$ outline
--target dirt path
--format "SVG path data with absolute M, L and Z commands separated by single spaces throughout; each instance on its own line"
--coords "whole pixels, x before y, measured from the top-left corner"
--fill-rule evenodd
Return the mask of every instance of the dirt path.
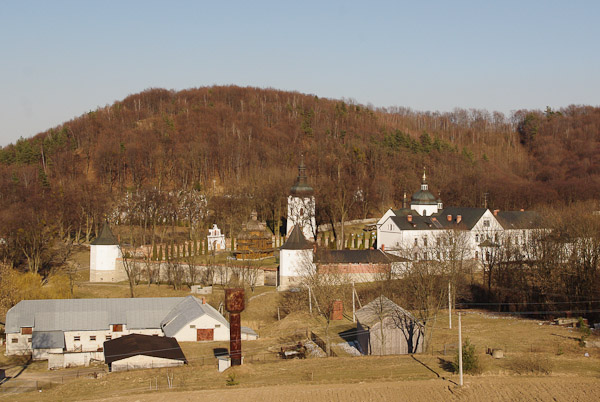
M 149 393 L 141 395 L 102 399 L 104 401 L 139 401 L 151 399 L 155 402 L 176 400 L 181 401 L 210 400 L 214 402 L 238 400 L 287 402 L 291 400 L 301 401 L 441 401 L 467 400 L 472 401 L 526 401 L 530 400 L 543 401 L 549 400 L 570 401 L 600 401 L 600 378 L 588 377 L 549 377 L 482 377 L 468 378 L 462 389 L 441 379 L 412 381 L 309 385 L 289 385 L 252 388 L 241 388 L 180 392 Z

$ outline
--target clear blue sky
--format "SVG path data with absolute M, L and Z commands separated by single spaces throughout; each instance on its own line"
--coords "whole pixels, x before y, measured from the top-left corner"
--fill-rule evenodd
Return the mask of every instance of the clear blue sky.
M 94 109 L 150 87 L 180 89 L 218 84 L 232 84 L 294 90 L 330 98 L 351 98 L 360 103 L 378 106 L 406 106 L 418 110 L 449 111 L 456 107 L 509 111 L 524 108 L 562 107 L 571 104 L 600 105 L 600 1 L 391 1 L 387 2 L 347 1 L 241 1 L 237 2 L 165 1 L 32 1 L 0 0 L 0 146 L 28 137 Z

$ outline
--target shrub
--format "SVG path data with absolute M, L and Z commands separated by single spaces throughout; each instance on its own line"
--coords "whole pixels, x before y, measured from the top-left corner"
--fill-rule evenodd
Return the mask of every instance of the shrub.
M 229 374 L 226 380 L 226 386 L 234 386 L 239 384 L 239 381 L 237 381 L 234 373 L 230 373 L 232 374 Z
M 516 357 L 508 361 L 508 367 L 517 374 L 542 374 L 549 375 L 552 371 L 552 363 L 548 357 L 537 354 L 530 354 L 532 353 Z
M 469 339 L 467 338 L 462 346 L 463 373 L 472 374 L 479 374 L 481 371 L 478 358 L 476 354 L 475 345 L 471 344 Z M 454 363 L 452 365 L 454 372 L 459 373 L 459 354 L 457 349 Z

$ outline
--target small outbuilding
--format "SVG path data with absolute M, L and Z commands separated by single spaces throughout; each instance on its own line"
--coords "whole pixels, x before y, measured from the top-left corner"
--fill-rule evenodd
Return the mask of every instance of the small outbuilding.
M 357 321 L 357 340 L 363 354 L 368 355 L 388 355 L 421 353 L 423 348 L 424 326 L 412 314 L 382 295 L 366 305 L 355 313 Z
M 186 359 L 176 339 L 175 338 L 137 334 L 130 334 L 111 340 L 104 342 L 104 355 L 106 364 L 109 366 L 109 371 L 123 371 L 135 369 L 170 367 L 180 366 L 187 363 Z

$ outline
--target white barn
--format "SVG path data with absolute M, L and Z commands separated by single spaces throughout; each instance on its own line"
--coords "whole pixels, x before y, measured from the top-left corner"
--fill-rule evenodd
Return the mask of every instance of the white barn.
M 64 354 L 76 354 L 78 360 L 85 361 L 84 355 L 88 355 L 87 362 L 90 358 L 101 360 L 103 344 L 106 341 L 130 334 L 141 334 L 173 337 L 179 341 L 222 341 L 229 340 L 229 323 L 219 312 L 203 300 L 190 296 L 167 298 L 132 298 L 27 300 L 21 301 L 7 312 L 6 321 L 6 355 L 32 354 L 33 358 L 39 360 L 48 359 L 51 355 Z

